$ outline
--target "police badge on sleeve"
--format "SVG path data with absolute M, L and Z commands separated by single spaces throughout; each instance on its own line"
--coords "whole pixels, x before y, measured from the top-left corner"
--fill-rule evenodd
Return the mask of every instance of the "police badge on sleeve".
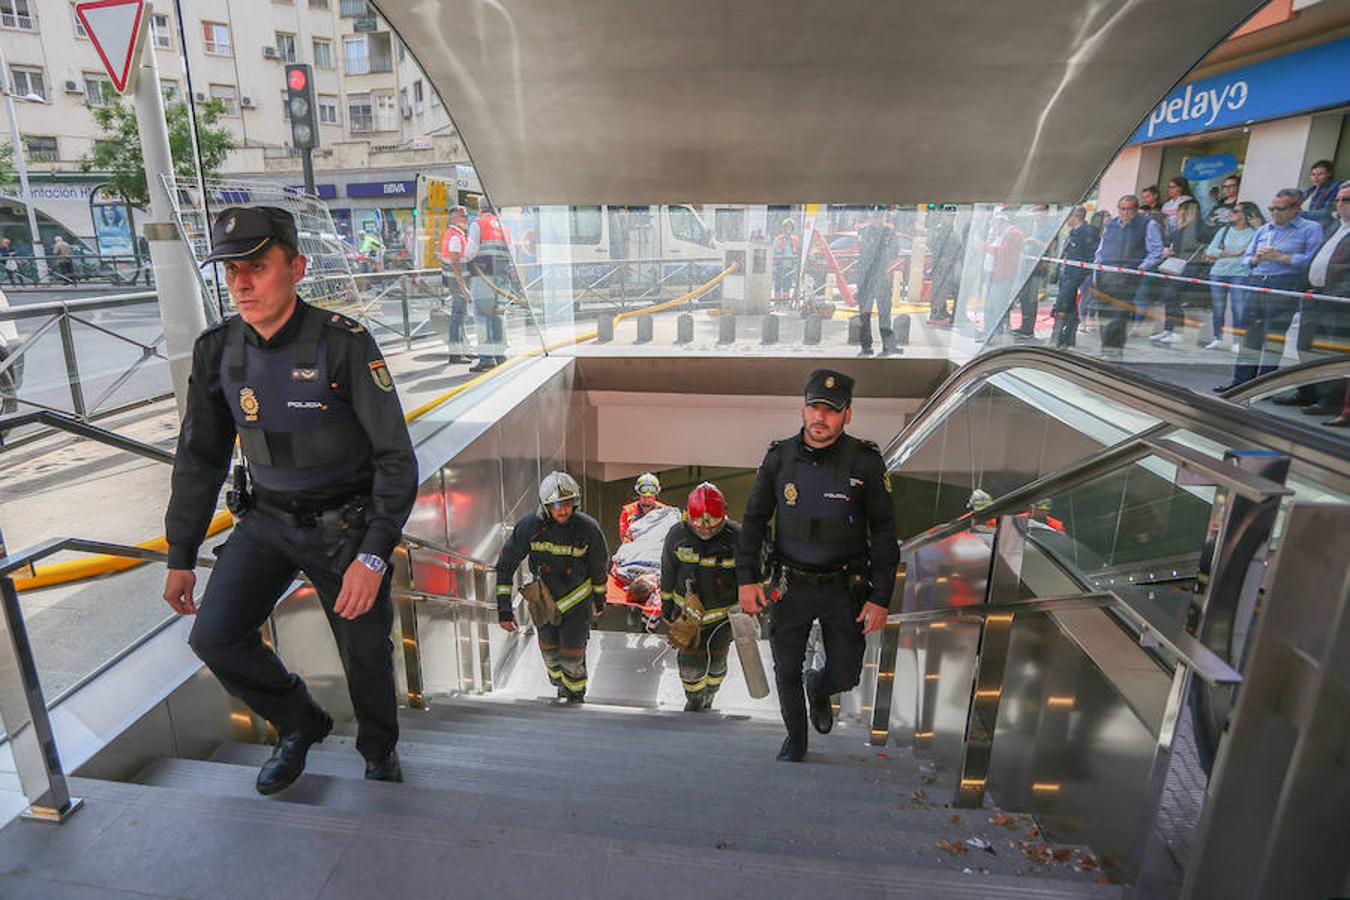
M 392 392 L 394 385 L 386 364 L 384 360 L 377 360 L 369 363 L 368 366 L 372 379 L 378 388 L 386 392 Z

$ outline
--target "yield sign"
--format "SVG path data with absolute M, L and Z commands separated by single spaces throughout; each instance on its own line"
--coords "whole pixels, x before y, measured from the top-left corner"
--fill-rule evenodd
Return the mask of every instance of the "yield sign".
M 117 91 L 124 94 L 134 86 L 133 68 L 143 37 L 145 0 L 91 0 L 76 5 L 75 11 L 99 55 Z

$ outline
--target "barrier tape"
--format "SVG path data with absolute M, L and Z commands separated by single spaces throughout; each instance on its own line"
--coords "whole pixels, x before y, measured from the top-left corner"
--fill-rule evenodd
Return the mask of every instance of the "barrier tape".
M 1052 257 L 1031 257 L 1026 258 L 1084 269 L 1114 273 L 1136 275 L 1197 285 L 1216 286 L 1253 292 L 1338 303 L 1350 303 L 1350 297 L 1340 297 L 1305 291 L 1295 291 L 1244 284 L 1239 285 L 1229 282 L 1219 282 L 1207 279 L 1175 275 L 1142 269 L 1084 262 Z
M 23 591 L 62 584 L 126 570 L 143 565 L 146 561 L 108 555 L 99 555 L 34 568 L 31 576 L 13 578 L 16 590 Z M 522 353 L 492 369 L 449 390 L 405 414 L 405 422 L 410 423 L 459 395 L 516 365 L 522 360 L 538 356 L 569 345 L 579 344 L 595 338 L 598 331 L 593 330 Z M 675 299 L 614 316 L 615 324 L 625 318 L 651 314 L 697 298 L 711 289 L 737 270 L 738 265 L 733 263 L 707 283 Z M 232 526 L 234 522 L 233 515 L 226 510 L 215 513 L 208 527 L 207 536 L 212 536 Z M 167 537 L 161 536 L 135 545 L 141 548 L 168 551 Z

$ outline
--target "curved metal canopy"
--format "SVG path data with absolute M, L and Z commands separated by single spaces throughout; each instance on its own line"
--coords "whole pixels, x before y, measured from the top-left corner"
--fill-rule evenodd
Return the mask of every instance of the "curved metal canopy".
M 1160 0 L 594 0 L 379 0 L 378 7 L 421 64 L 452 115 L 492 200 L 499 205 L 694 202 L 797 203 L 1068 201 L 1081 196 L 1154 104 L 1211 48 L 1254 9 L 1254 0 L 1181 3 Z

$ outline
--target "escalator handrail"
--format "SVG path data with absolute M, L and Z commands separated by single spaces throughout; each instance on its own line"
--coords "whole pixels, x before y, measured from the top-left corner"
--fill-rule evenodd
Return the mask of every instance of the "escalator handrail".
M 992 615 L 1011 615 L 1097 608 L 1109 608 L 1132 620 L 1140 630 L 1142 643 L 1148 639 L 1155 640 L 1179 659 L 1198 677 L 1212 686 L 1241 684 L 1242 676 L 1205 645 L 1192 636 L 1179 624 L 1134 607 L 1112 591 L 1040 598 L 1010 603 L 984 604 L 888 614 L 887 626 L 920 625 L 933 621 L 965 617 L 986 618 Z
M 1011 491 L 976 511 L 971 511 L 900 542 L 901 557 L 908 556 L 928 545 L 969 529 L 974 522 L 997 518 L 1002 515 L 1023 513 L 1035 502 L 1088 482 L 1150 456 L 1159 456 L 1183 468 L 1203 468 L 1211 477 L 1240 494 L 1250 497 L 1265 495 L 1287 496 L 1293 493 L 1291 489 L 1214 460 L 1172 441 L 1144 436 L 1137 436 L 1101 450 L 1068 467 L 1053 472 Z
M 889 460 L 909 439 L 920 433 L 949 398 L 994 375 L 1013 369 L 1032 369 L 1055 375 L 1160 419 L 1170 428 L 1191 429 L 1222 440 L 1243 439 L 1323 468 L 1341 477 L 1350 477 L 1350 443 L 1316 429 L 1218 397 L 1212 397 L 1108 363 L 1038 347 L 1008 347 L 995 350 L 968 362 L 949 377 L 887 446 L 883 455 Z M 1159 429 L 1151 429 L 1147 433 L 1155 436 Z
M 1285 388 L 1327 381 L 1339 378 L 1350 378 L 1350 353 L 1337 356 L 1307 361 L 1296 365 L 1278 369 L 1224 391 L 1219 396 L 1232 402 L 1243 403 L 1252 398 L 1276 392 Z

